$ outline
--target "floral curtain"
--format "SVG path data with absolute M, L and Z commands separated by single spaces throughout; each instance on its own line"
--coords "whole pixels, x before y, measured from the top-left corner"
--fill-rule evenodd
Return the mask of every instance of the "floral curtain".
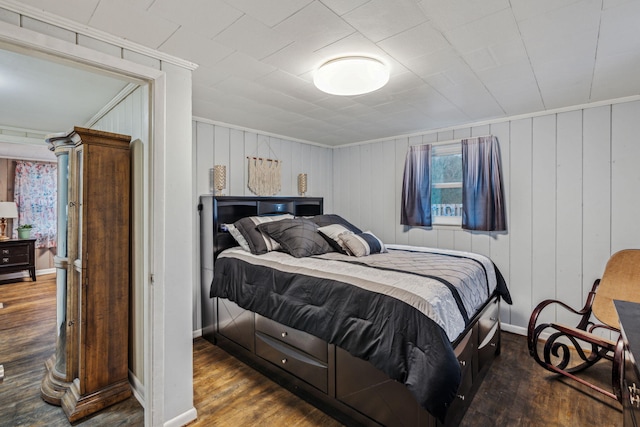
M 18 208 L 18 220 L 13 222 L 13 236 L 17 238 L 17 226 L 25 224 L 32 224 L 31 238 L 36 238 L 36 248 L 51 248 L 56 247 L 56 238 L 57 224 L 56 209 L 57 167 L 56 163 L 47 163 L 24 161 L 16 161 L 14 192 L 14 200 Z

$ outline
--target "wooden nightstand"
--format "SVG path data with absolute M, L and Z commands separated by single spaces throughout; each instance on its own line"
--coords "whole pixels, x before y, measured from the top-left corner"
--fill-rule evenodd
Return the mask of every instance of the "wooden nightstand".
M 32 280 L 36 282 L 35 257 L 35 239 L 12 239 L 8 240 L 0 241 L 0 274 L 10 273 L 19 271 L 28 270 Z
M 624 421 L 624 427 L 637 427 L 640 423 L 640 369 L 638 362 L 640 359 L 640 304 L 624 301 L 614 301 L 615 306 L 619 317 L 624 345 L 624 372 L 621 386 Z

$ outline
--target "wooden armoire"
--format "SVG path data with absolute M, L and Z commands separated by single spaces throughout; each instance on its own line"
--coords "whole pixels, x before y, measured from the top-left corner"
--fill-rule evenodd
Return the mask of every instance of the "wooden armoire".
M 58 160 L 57 254 L 55 260 L 57 279 L 57 334 L 56 353 L 46 362 L 47 372 L 41 384 L 41 395 L 45 401 L 62 407 L 70 422 L 74 422 L 129 397 L 132 393 L 128 380 L 128 354 L 130 271 L 130 136 L 76 127 L 71 132 L 47 136 L 47 141 Z

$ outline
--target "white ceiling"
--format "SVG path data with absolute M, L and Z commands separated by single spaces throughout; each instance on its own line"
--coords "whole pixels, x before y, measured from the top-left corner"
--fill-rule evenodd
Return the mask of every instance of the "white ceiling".
M 84 125 L 103 107 L 109 103 L 128 83 L 111 77 L 86 71 L 75 67 L 6 50 L 0 50 L 0 126 L 47 133 L 68 131 L 74 125 Z
M 195 116 L 304 140 L 333 145 L 375 139 L 640 94 L 640 38 L 637 27 L 640 20 L 640 1 L 636 0 L 64 0 L 22 0 L 33 6 L 199 64 L 193 75 L 193 112 Z M 349 97 L 336 97 L 319 92 L 312 84 L 313 70 L 322 62 L 339 54 L 373 54 L 391 64 L 392 74 L 389 85 L 371 94 Z

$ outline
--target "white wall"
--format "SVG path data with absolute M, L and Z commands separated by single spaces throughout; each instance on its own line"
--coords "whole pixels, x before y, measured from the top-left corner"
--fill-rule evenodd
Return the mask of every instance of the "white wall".
M 640 247 L 640 228 L 636 225 L 640 212 L 640 199 L 637 195 L 640 184 L 640 146 L 637 135 L 640 130 L 640 100 L 505 121 L 493 124 L 338 148 L 334 149 L 334 210 L 356 224 L 377 234 L 386 242 L 440 247 L 476 252 L 490 256 L 506 278 L 514 302 L 512 306 L 503 305 L 501 320 L 518 332 L 524 332 L 532 309 L 544 298 L 559 298 L 579 309 L 595 279 L 600 277 L 609 256 L 620 249 Z M 400 197 L 404 158 L 408 145 L 483 135 L 496 135 L 500 141 L 507 202 L 508 233 L 471 232 L 453 228 L 412 228 L 399 225 Z M 550 314 L 561 321 L 566 319 L 565 313 Z
M 218 124 L 195 117 L 192 130 L 194 150 L 193 164 L 194 184 L 194 220 L 199 231 L 199 218 L 196 208 L 201 194 L 209 194 L 209 169 L 218 164 L 227 166 L 227 188 L 222 193 L 233 196 L 246 196 L 255 195 L 247 188 L 248 174 L 248 163 L 247 156 L 267 157 L 282 160 L 282 189 L 278 196 L 298 196 L 297 187 L 297 177 L 299 173 L 308 173 L 308 187 L 307 196 L 324 197 L 324 211 L 328 213 L 333 211 L 333 171 L 332 148 L 289 140 L 248 130 L 238 129 Z M 193 330 L 198 332 L 201 328 L 200 292 L 198 286 L 193 286 L 194 313 Z M 199 272 L 199 248 L 197 241 L 193 248 L 197 258 L 197 271 Z

